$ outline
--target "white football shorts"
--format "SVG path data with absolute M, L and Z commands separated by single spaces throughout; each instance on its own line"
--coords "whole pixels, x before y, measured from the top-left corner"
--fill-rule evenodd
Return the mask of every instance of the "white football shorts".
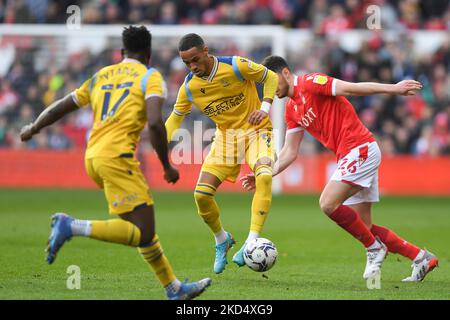
M 339 160 L 337 168 L 333 174 L 330 180 L 341 181 L 349 184 L 362 186 L 363 189 L 348 199 L 342 204 L 347 205 L 351 205 L 366 202 L 379 202 L 378 177 L 378 171 L 381 160 L 381 153 L 377 143 L 375 142 L 366 143 L 353 148 L 349 153 Z

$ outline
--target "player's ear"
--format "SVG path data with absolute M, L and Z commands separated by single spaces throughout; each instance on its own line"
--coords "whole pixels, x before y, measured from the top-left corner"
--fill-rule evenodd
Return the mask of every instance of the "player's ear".
M 284 80 L 289 83 L 290 73 L 289 69 L 285 67 L 281 71 L 281 75 Z
M 203 51 L 207 56 L 209 52 L 209 48 L 206 46 L 203 47 Z

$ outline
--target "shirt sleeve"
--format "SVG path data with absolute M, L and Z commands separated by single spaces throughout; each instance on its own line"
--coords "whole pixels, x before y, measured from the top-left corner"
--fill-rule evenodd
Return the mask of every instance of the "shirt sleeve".
M 328 96 L 336 96 L 336 83 L 335 78 L 329 76 L 321 73 L 310 73 L 312 74 L 307 74 L 302 77 L 302 88 L 306 91 L 315 94 L 323 95 Z
M 187 85 L 185 81 L 182 86 L 180 88 L 178 92 L 177 99 L 174 106 L 173 112 L 181 117 L 190 113 L 192 108 L 192 103 L 188 97 L 187 88 L 188 90 L 190 89 L 185 87 L 187 87 Z
M 156 71 L 155 71 L 149 75 L 148 78 L 145 88 L 145 99 L 156 96 L 165 99 L 167 98 L 167 87 L 165 82 L 160 72 Z
M 286 105 L 285 110 L 286 133 L 286 135 L 292 133 L 300 131 L 304 130 L 303 129 L 294 119 L 292 113 L 294 109 L 293 108 L 293 101 L 289 100 Z
M 78 88 L 71 93 L 71 95 L 76 105 L 81 108 L 81 107 L 85 107 L 89 105 L 90 103 L 90 94 L 91 88 L 95 81 L 96 77 L 96 76 L 93 77 L 87 80 Z
M 254 62 L 246 58 L 238 56 L 234 56 L 233 59 L 234 59 L 233 64 L 233 68 L 237 68 L 238 73 L 242 76 L 243 79 L 249 80 L 257 82 L 264 82 L 266 79 L 268 73 L 268 69 L 264 66 L 260 64 Z

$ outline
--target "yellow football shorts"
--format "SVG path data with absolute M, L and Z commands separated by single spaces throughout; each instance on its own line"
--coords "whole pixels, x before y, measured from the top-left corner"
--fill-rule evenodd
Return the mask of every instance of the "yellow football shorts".
M 261 129 L 259 130 L 227 130 L 226 134 L 223 131 L 217 130 L 211 149 L 204 162 L 201 171 L 211 173 L 220 179 L 220 181 L 229 180 L 227 181 L 235 182 L 240 172 L 241 165 L 245 160 L 252 170 L 258 160 L 266 157 L 272 160 L 272 164 L 275 160 L 275 152 L 272 139 L 272 129 Z
M 109 214 L 121 214 L 133 211 L 137 207 L 144 204 L 152 206 L 154 202 L 147 183 L 139 167 L 140 162 L 133 158 L 125 158 L 119 157 L 117 158 L 94 158 L 85 160 L 86 169 L 88 174 L 100 188 L 104 190 L 109 209 Z

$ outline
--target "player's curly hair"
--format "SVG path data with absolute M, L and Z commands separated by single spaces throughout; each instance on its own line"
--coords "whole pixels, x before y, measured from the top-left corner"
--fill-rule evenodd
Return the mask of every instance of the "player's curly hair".
M 132 53 L 139 53 L 149 51 L 151 50 L 151 42 L 152 38 L 151 34 L 145 26 L 135 27 L 137 26 L 128 26 L 130 27 L 125 27 L 122 33 L 122 39 L 123 45 L 125 50 Z
M 276 56 L 272 55 L 266 57 L 261 64 L 263 65 L 272 71 L 276 72 L 277 73 L 281 72 L 284 68 L 290 69 L 285 59 L 279 56 Z
M 179 42 L 178 49 L 180 51 L 185 51 L 195 47 L 200 49 L 204 47 L 204 42 L 202 38 L 197 34 L 193 33 L 190 33 L 185 35 L 181 38 Z

